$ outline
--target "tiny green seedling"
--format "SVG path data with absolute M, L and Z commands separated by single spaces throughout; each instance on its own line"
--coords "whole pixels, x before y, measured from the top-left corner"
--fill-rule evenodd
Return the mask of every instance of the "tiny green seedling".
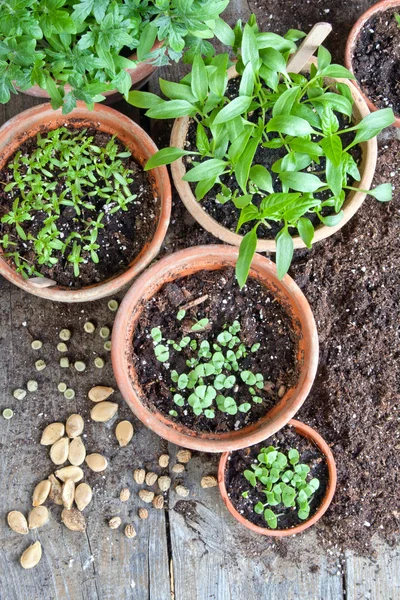
M 394 16 L 398 26 L 400 29 L 400 15 L 397 13 L 395 13 Z

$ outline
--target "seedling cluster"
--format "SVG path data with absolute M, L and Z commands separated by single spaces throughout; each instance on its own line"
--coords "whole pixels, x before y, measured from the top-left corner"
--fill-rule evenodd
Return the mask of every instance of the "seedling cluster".
M 249 398 L 254 403 L 262 403 L 261 391 L 264 386 L 264 375 L 243 368 L 240 363 L 251 353 L 256 353 L 260 347 L 260 343 L 255 343 L 249 348 L 240 339 L 239 334 L 241 327 L 236 319 L 231 325 L 225 324 L 221 332 L 216 335 L 214 343 L 204 338 L 201 342 L 186 334 L 179 340 L 165 340 L 160 328 L 156 327 L 151 330 L 155 356 L 168 369 L 172 349 L 179 353 L 186 348 L 190 349 L 191 355 L 186 361 L 187 370 L 180 372 L 170 369 L 169 374 L 173 386 L 169 389 L 173 394 L 173 400 L 177 407 L 183 409 L 190 408 L 196 416 L 203 415 L 209 419 L 215 418 L 216 410 L 234 416 L 238 411 L 245 413 L 251 410 L 251 401 L 239 402 L 237 398 L 240 384 L 246 386 Z M 197 333 L 205 331 L 209 323 L 206 317 L 192 324 L 191 331 Z M 178 311 L 177 320 L 184 318 L 185 311 Z M 171 410 L 169 414 L 175 417 L 179 416 L 177 410 Z M 239 395 L 243 398 L 243 389 Z
M 278 519 L 282 514 L 276 514 L 270 507 L 277 507 L 282 506 L 286 508 L 296 508 L 299 519 L 304 520 L 308 519 L 310 512 L 310 506 L 314 493 L 318 490 L 320 483 L 318 478 L 309 478 L 310 467 L 299 462 L 300 456 L 297 449 L 290 449 L 286 454 L 273 446 L 263 447 L 257 457 L 257 462 L 251 465 L 252 470 L 244 470 L 243 475 L 253 488 L 257 488 L 261 485 L 266 487 L 261 488 L 261 493 L 265 493 L 266 502 L 258 501 L 253 510 L 258 514 L 262 514 L 268 526 L 272 529 L 276 529 L 278 525 Z M 250 495 L 248 490 L 241 495 L 246 498 Z
M 44 136 L 38 133 L 36 143 L 37 147 L 28 155 L 19 150 L 8 164 L 9 181 L 3 189 L 13 195 L 12 209 L 0 220 L 15 231 L 7 233 L 0 239 L 0 244 L 6 252 L 5 256 L 13 259 L 18 272 L 25 277 L 39 275 L 34 263 L 51 267 L 63 259 L 72 264 L 75 277 L 79 276 L 81 263 L 89 261 L 99 263 L 98 251 L 100 247 L 98 241 L 99 231 L 104 228 L 105 215 L 128 210 L 128 205 L 137 197 L 129 191 L 129 185 L 133 182 L 132 171 L 125 167 L 122 159 L 132 156 L 128 150 L 122 151 L 114 135 L 104 147 L 96 146 L 93 135 L 88 134 L 86 129 L 70 130 L 63 127 L 49 132 Z M 73 211 L 73 229 L 66 232 L 62 224 L 63 214 L 69 206 Z M 35 234 L 26 234 L 24 225 L 33 221 L 44 224 Z M 19 238 L 26 250 L 23 255 L 15 249 Z M 34 262 L 23 257 L 33 252 Z

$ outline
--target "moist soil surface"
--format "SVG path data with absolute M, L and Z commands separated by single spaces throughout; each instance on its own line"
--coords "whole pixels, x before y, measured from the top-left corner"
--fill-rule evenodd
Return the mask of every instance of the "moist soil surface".
M 11 240 L 17 244 L 7 251 L 17 252 L 43 276 L 55 281 L 60 285 L 75 289 L 98 283 L 123 272 L 155 232 L 159 209 L 159 200 L 155 192 L 153 178 L 135 162 L 134 157 L 121 158 L 124 167 L 130 170 L 133 182 L 128 186 L 131 194 L 136 194 L 137 198 L 128 204 L 128 211 L 119 210 L 113 214 L 104 210 L 105 199 L 98 197 L 88 199 L 95 205 L 95 211 L 82 208 L 79 221 L 73 206 L 61 206 L 60 216 L 57 221 L 57 227 L 65 240 L 72 231 L 82 233 L 86 227 L 84 222 L 96 217 L 102 211 L 106 212 L 103 220 L 104 228 L 99 230 L 97 241 L 100 247 L 98 251 L 99 263 L 91 261 L 89 252 L 81 251 L 84 262 L 80 264 L 80 273 L 78 277 L 74 276 L 73 266 L 58 250 L 53 254 L 60 260 L 52 267 L 38 264 L 30 241 L 23 242 L 16 232 L 14 224 L 0 223 L 0 236 L 9 235 Z M 42 228 L 46 214 L 39 210 L 32 221 L 24 221 L 23 227 L 27 237 L 31 236 L 35 237 Z M 5 192 L 4 187 L 0 185 L 0 219 L 11 210 L 13 201 L 18 195 L 18 191 Z M 93 136 L 93 143 L 100 147 L 105 147 L 111 138 L 109 134 L 92 129 L 87 129 L 87 136 Z M 24 155 L 30 155 L 37 147 L 35 136 L 22 144 L 19 149 Z M 9 183 L 13 180 L 11 171 L 5 167 L 0 173 L 0 181 Z M 64 180 L 61 171 L 53 177 L 59 181 L 56 190 L 58 196 L 64 188 Z M 83 195 L 94 188 L 86 188 L 82 185 Z M 127 149 L 117 140 L 122 153 Z M 14 260 L 10 257 L 9 262 L 14 267 Z M 8 161 L 13 160 L 15 153 Z
M 145 401 L 152 410 L 157 410 L 169 418 L 195 431 L 222 432 L 239 429 L 260 419 L 275 405 L 285 390 L 296 384 L 298 377 L 298 366 L 296 362 L 297 335 L 294 331 L 292 319 L 270 291 L 253 278 L 249 278 L 246 286 L 241 292 L 236 282 L 233 267 L 214 271 L 202 271 L 164 285 L 145 306 L 134 335 L 133 346 L 133 358 L 141 386 L 146 394 Z M 217 343 L 216 338 L 226 324 L 231 325 L 236 319 L 242 327 L 237 335 L 248 348 L 259 342 L 260 348 L 238 361 L 240 371 L 236 375 L 236 384 L 233 389 L 223 390 L 217 393 L 233 397 L 238 405 L 247 402 L 251 404 L 251 409 L 245 413 L 238 411 L 234 416 L 215 409 L 215 417 L 210 419 L 203 415 L 196 416 L 187 402 L 181 408 L 174 403 L 171 388 L 176 386 L 171 379 L 170 372 L 175 369 L 179 374 L 190 372 L 185 362 L 198 355 L 188 345 L 179 353 L 170 346 L 170 358 L 166 366 L 158 361 L 154 353 L 154 347 L 150 332 L 155 327 L 160 328 L 164 339 L 180 340 L 184 335 L 196 340 L 199 346 L 204 339 L 211 344 Z M 262 374 L 264 378 L 264 389 L 257 391 L 257 395 L 263 398 L 262 403 L 254 403 L 248 387 L 240 378 L 239 373 L 246 370 Z M 183 320 L 177 320 L 177 314 L 186 304 L 205 296 L 205 300 L 187 310 Z M 196 333 L 190 330 L 195 321 L 205 318 L 209 320 L 206 330 Z M 176 410 L 179 415 L 174 417 L 169 415 L 169 410 Z M 191 392 L 176 390 L 187 398 Z M 213 383 L 214 376 L 206 378 L 207 384 Z M 223 370 L 225 376 L 236 373 Z
M 299 464 L 307 464 L 310 468 L 310 472 L 307 476 L 307 482 L 316 477 L 321 483 L 310 503 L 310 510 L 309 519 L 313 516 L 319 507 L 325 494 L 328 480 L 328 469 L 324 456 L 317 447 L 309 440 L 298 434 L 290 427 L 286 427 L 264 442 L 248 448 L 231 453 L 228 460 L 225 481 L 228 496 L 238 512 L 249 521 L 260 527 L 269 528 L 262 514 L 257 514 L 254 510 L 254 506 L 259 502 L 266 503 L 265 485 L 258 481 L 255 488 L 250 485 L 242 473 L 247 469 L 252 470 L 251 465 L 258 463 L 257 456 L 263 447 L 270 446 L 277 448 L 287 456 L 290 449 L 297 449 L 300 455 Z M 270 508 L 277 516 L 279 513 L 277 529 L 288 529 L 296 526 L 304 522 L 297 515 L 298 507 L 286 507 L 282 504 Z M 241 493 L 248 491 L 248 497 L 244 498 Z
M 395 18 L 396 9 L 392 8 L 376 14 L 369 19 L 361 30 L 356 42 L 353 57 L 353 65 L 354 73 L 361 87 L 370 100 L 379 108 L 392 107 L 396 114 L 400 116 L 400 30 Z

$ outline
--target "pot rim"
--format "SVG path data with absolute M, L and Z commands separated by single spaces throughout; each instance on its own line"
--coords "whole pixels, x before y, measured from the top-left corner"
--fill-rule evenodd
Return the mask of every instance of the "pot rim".
M 167 418 L 158 411 L 149 409 L 142 400 L 145 394 L 141 388 L 131 357 L 132 339 L 145 302 L 151 298 L 166 283 L 204 269 L 213 270 L 235 265 L 238 254 L 238 247 L 219 245 L 208 245 L 188 248 L 166 256 L 152 266 L 136 280 L 127 293 L 119 309 L 114 323 L 112 337 L 112 361 L 114 373 L 120 392 L 136 416 L 149 428 L 161 437 L 181 446 L 205 452 L 220 452 L 237 449 L 257 443 L 282 428 L 297 412 L 307 397 L 315 377 L 318 363 L 318 335 L 312 311 L 305 297 L 295 282 L 287 274 L 280 282 L 277 278 L 275 264 L 267 258 L 256 254 L 251 267 L 251 274 L 266 285 L 281 301 L 289 305 L 294 328 L 302 334 L 298 343 L 297 358 L 300 368 L 299 378 L 295 387 L 289 388 L 282 399 L 260 420 L 237 431 L 232 431 L 218 434 L 214 433 L 197 432 Z
M 237 521 L 254 532 L 262 535 L 274 537 L 282 537 L 299 534 L 313 525 L 322 517 L 329 507 L 335 492 L 337 481 L 337 473 L 335 461 L 331 450 L 328 445 L 319 433 L 309 426 L 298 420 L 292 419 L 288 422 L 287 426 L 293 427 L 298 434 L 308 438 L 316 445 L 325 457 L 328 469 L 328 480 L 325 494 L 319 507 L 315 513 L 311 518 L 292 528 L 280 530 L 278 529 L 269 529 L 258 526 L 244 518 L 236 509 L 233 505 L 229 497 L 225 483 L 225 475 L 227 463 L 231 452 L 226 452 L 222 454 L 219 464 L 218 475 L 218 483 L 221 496 L 228 510 Z
M 370 19 L 374 15 L 379 12 L 383 12 L 391 8 L 400 7 L 400 0 L 381 0 L 369 8 L 357 19 L 350 32 L 346 43 L 344 60 L 346 68 L 354 74 L 353 63 L 353 53 L 361 30 Z M 371 112 L 377 111 L 379 109 L 366 94 L 356 79 L 352 82 L 356 88 Z M 400 115 L 395 115 L 395 121 L 393 124 L 394 127 L 400 127 Z
M 186 172 L 182 156 L 171 164 L 172 177 L 179 196 L 189 212 L 202 227 L 220 240 L 233 245 L 239 246 L 243 238 L 241 234 L 235 233 L 218 222 L 202 208 L 201 203 L 197 201 L 191 189 L 190 184 L 182 179 Z M 312 244 L 331 236 L 342 228 L 354 215 L 360 207 L 364 200 L 366 195 L 361 192 L 350 191 L 347 195 L 343 208 L 344 215 L 340 223 L 332 227 L 321 224 L 316 228 Z M 377 140 L 374 138 L 359 145 L 362 149 L 361 176 L 360 182 L 355 182 L 355 186 L 364 189 L 369 189 L 373 179 L 377 158 Z M 359 121 L 370 112 L 367 105 L 358 89 L 350 80 L 325 78 L 329 81 L 346 83 L 350 88 L 354 101 L 353 113 Z M 190 120 L 189 116 L 175 119 L 171 134 L 170 146 L 183 147 Z M 257 243 L 257 252 L 276 252 L 276 240 L 259 239 Z M 294 249 L 307 248 L 300 236 L 296 234 L 293 238 Z M 234 66 L 228 70 L 229 79 L 235 77 L 237 73 Z M 312 56 L 305 67 L 306 71 L 316 59 Z
M 93 110 L 89 110 L 83 102 L 79 102 L 77 108 L 67 115 L 62 115 L 61 109 L 54 111 L 49 103 L 41 104 L 20 113 L 5 123 L 0 129 L 0 163 L 3 164 L 30 135 L 24 135 L 22 142 L 18 138 L 21 133 L 35 131 L 43 122 L 47 130 L 54 129 L 63 125 L 67 122 L 79 119 L 79 123 L 87 122 L 97 129 L 101 129 L 100 124 L 114 131 L 123 142 L 136 148 L 135 158 L 143 163 L 158 150 L 153 141 L 141 127 L 129 118 L 118 111 L 102 104 L 95 104 Z M 22 289 L 37 296 L 55 301 L 69 302 L 82 302 L 96 300 L 116 293 L 144 269 L 158 253 L 166 234 L 169 223 L 171 208 L 171 188 L 167 168 L 161 167 L 153 170 L 154 185 L 159 197 L 159 208 L 158 223 L 153 237 L 121 274 L 99 283 L 77 289 L 71 289 L 61 286 L 42 288 L 35 286 L 19 274 L 2 258 L 0 248 L 0 274 Z

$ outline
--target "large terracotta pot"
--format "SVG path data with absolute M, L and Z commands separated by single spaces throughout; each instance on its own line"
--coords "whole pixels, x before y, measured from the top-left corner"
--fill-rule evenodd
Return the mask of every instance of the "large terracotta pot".
M 299 337 L 297 356 L 300 373 L 297 385 L 288 389 L 282 399 L 259 421 L 240 430 L 222 433 L 198 433 L 167 418 L 160 413 L 147 407 L 145 401 L 145 393 L 140 384 L 132 359 L 132 340 L 144 306 L 164 284 L 203 270 L 214 270 L 236 265 L 239 250 L 231 246 L 210 245 L 189 248 L 167 256 L 147 270 L 132 286 L 121 304 L 114 323 L 112 338 L 112 363 L 118 386 L 124 398 L 137 417 L 149 428 L 162 437 L 178 445 L 206 452 L 219 452 L 236 449 L 255 444 L 281 429 L 297 412 L 308 395 L 314 379 L 318 362 L 318 338 L 315 322 L 307 300 L 295 282 L 287 274 L 280 282 L 277 277 L 275 264 L 266 258 L 256 254 L 251 265 L 250 275 L 264 284 L 284 306 L 293 321 L 293 328 Z
M 361 31 L 369 19 L 379 12 L 384 12 L 391 8 L 400 10 L 400 0 L 382 0 L 375 4 L 362 14 L 356 22 L 351 30 L 347 40 L 345 51 L 345 65 L 350 71 L 354 73 L 353 64 L 353 54 Z M 354 83 L 359 93 L 371 111 L 377 111 L 379 109 L 364 92 L 356 79 Z M 400 116 L 397 116 L 393 125 L 396 127 L 400 127 Z
M 276 529 L 274 530 L 258 526 L 244 518 L 235 508 L 230 499 L 226 488 L 225 477 L 230 452 L 226 452 L 221 456 L 218 473 L 218 482 L 221 495 L 226 507 L 236 520 L 243 525 L 254 532 L 265 536 L 282 537 L 300 533 L 312 526 L 320 519 L 327 510 L 331 502 L 335 492 L 337 480 L 336 465 L 331 450 L 324 440 L 315 430 L 301 422 L 293 419 L 287 424 L 295 429 L 296 433 L 309 439 L 316 445 L 325 457 L 328 470 L 328 479 L 326 491 L 323 499 L 319 507 L 315 513 L 311 518 L 292 528 L 283 530 Z
M 188 210 L 197 222 L 205 229 L 220 240 L 233 245 L 239 246 L 244 236 L 233 232 L 219 223 L 202 208 L 202 203 L 197 201 L 192 191 L 189 182 L 182 180 L 187 170 L 181 157 L 170 165 L 174 182 L 180 197 Z M 344 216 L 338 225 L 331 227 L 321 224 L 316 228 L 313 243 L 320 241 L 334 234 L 347 223 L 360 207 L 365 198 L 365 193 L 350 191 L 347 195 L 343 208 Z M 353 183 L 355 187 L 366 190 L 370 188 L 374 175 L 377 157 L 377 142 L 375 138 L 361 144 L 362 156 L 360 168 L 361 181 Z M 341 81 L 349 85 L 354 101 L 353 115 L 356 123 L 370 113 L 368 108 L 359 91 L 348 79 L 334 80 L 327 78 L 327 82 Z M 171 135 L 170 145 L 184 149 L 188 129 L 190 121 L 190 117 L 183 117 L 175 120 Z M 257 252 L 276 252 L 276 244 L 274 239 L 259 239 L 257 245 Z M 293 238 L 295 248 L 307 248 L 300 236 L 296 234 Z M 228 70 L 230 79 L 238 76 L 234 66 Z M 312 58 L 308 63 L 307 71 L 308 73 L 310 64 L 316 60 Z
M 158 150 L 153 141 L 139 126 L 127 117 L 115 110 L 100 104 L 95 104 L 94 109 L 90 110 L 81 102 L 69 115 L 63 115 L 60 110 L 54 111 L 49 103 L 38 105 L 19 114 L 4 124 L 0 129 L 0 170 L 5 165 L 12 154 L 16 152 L 19 146 L 28 139 L 46 131 L 67 125 L 75 127 L 92 127 L 118 137 L 129 149 L 142 166 Z M 171 189 L 167 169 L 162 167 L 153 170 L 155 189 L 160 199 L 160 203 L 157 227 L 153 238 L 148 240 L 146 244 L 124 272 L 103 282 L 76 290 L 59 286 L 49 287 L 39 287 L 16 272 L 2 257 L 2 251 L 0 248 L 0 274 L 19 287 L 32 294 L 55 301 L 72 302 L 91 301 L 114 294 L 127 284 L 145 268 L 157 254 L 164 239 L 169 223 L 171 208 Z

